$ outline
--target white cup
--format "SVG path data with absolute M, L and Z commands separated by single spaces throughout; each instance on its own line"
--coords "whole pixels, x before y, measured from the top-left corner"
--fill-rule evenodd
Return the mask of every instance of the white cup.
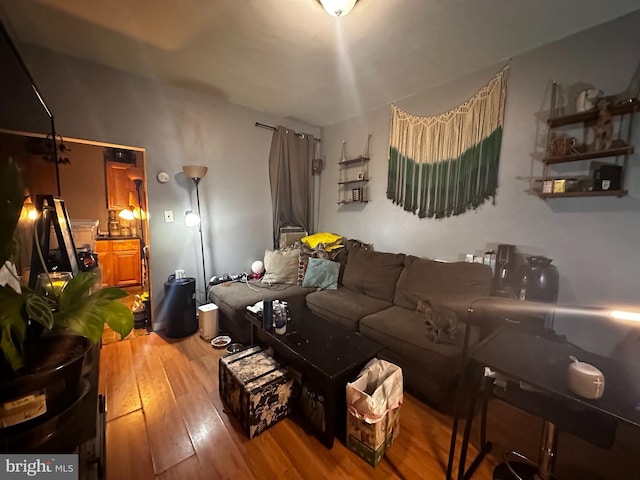
M 181 269 L 177 269 L 179 270 L 175 270 L 175 277 L 176 279 L 180 279 L 185 278 L 185 270 Z

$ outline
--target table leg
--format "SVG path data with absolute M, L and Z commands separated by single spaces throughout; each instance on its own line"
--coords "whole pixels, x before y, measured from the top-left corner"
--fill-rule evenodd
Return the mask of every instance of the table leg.
M 558 434 L 555 424 L 550 421 L 544 420 L 543 429 L 539 454 L 538 475 L 541 480 L 551 480 L 556 457 Z
M 325 403 L 324 407 L 325 409 L 325 430 L 322 434 L 321 442 L 328 448 L 332 448 L 334 442 L 336 423 L 336 414 L 337 408 L 336 404 L 337 400 L 337 395 L 334 386 L 330 386 L 325 389 L 324 395 Z

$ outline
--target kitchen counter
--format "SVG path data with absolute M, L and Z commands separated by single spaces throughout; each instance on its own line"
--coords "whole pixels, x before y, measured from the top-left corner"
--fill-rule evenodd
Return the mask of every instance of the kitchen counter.
M 126 240 L 135 239 L 139 239 L 141 238 L 137 235 L 123 236 L 125 235 L 110 236 L 106 235 L 108 236 L 100 236 L 96 237 L 97 242 L 98 241 L 103 240 Z

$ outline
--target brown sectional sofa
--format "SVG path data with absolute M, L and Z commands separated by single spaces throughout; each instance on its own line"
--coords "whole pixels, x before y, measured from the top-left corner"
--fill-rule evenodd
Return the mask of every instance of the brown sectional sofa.
M 459 371 L 467 310 L 475 300 L 489 295 L 491 290 L 491 271 L 488 266 L 463 262 L 448 263 L 407 255 L 353 249 L 349 252 L 342 283 L 338 290 L 324 290 L 306 295 L 307 307 L 315 313 L 350 329 L 354 330 L 384 346 L 379 356 L 402 367 L 406 388 L 433 405 L 441 405 L 449 400 Z M 437 308 L 445 307 L 456 312 L 458 320 L 457 333 L 454 339 L 447 337 L 436 343 L 429 339 L 424 314 L 416 310 L 418 300 L 429 300 Z M 477 327 L 472 327 L 470 341 L 475 344 L 482 334 Z
M 222 325 L 231 330 L 241 343 L 248 340 L 248 326 L 244 319 L 245 307 L 265 298 L 276 298 L 294 303 L 305 303 L 309 309 L 318 315 L 351 330 L 358 332 L 383 346 L 380 356 L 402 367 L 406 389 L 434 406 L 446 406 L 451 398 L 459 371 L 467 310 L 478 299 L 491 294 L 491 269 L 485 265 L 462 262 L 442 262 L 400 253 L 378 252 L 352 246 L 347 253 L 340 285 L 336 290 L 319 290 L 280 285 L 252 290 L 243 284 L 219 285 L 211 288 L 210 299 L 220 307 Z M 435 308 L 446 308 L 456 313 L 458 321 L 456 338 L 447 337 L 436 342 L 429 339 L 425 314 L 416 310 L 418 300 L 429 300 Z M 470 344 L 477 342 L 483 334 L 476 326 L 472 326 Z

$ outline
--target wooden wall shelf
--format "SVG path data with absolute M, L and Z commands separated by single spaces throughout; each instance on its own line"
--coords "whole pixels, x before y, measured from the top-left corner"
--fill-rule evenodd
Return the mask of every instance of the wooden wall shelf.
M 608 196 L 623 197 L 628 194 L 628 190 L 604 190 L 602 191 L 572 192 L 552 193 L 540 193 L 539 197 L 543 199 L 556 198 L 581 197 L 597 197 Z

